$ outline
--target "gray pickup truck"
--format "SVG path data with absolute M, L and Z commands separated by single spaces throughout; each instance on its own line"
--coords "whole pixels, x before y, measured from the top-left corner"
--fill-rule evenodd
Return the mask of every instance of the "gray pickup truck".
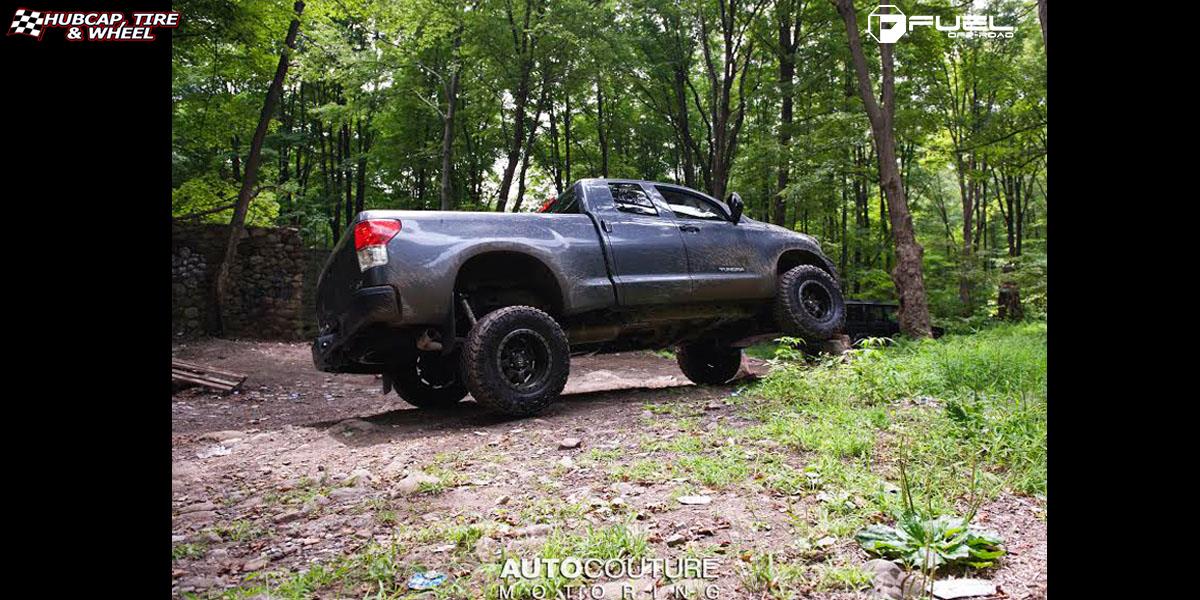
M 812 237 L 741 216 L 744 204 L 735 192 L 726 203 L 679 185 L 632 180 L 584 179 L 534 213 L 499 213 L 372 210 L 360 213 L 329 258 L 317 287 L 318 336 L 312 347 L 315 366 L 324 372 L 383 373 L 385 392 L 394 388 L 403 399 L 418 407 L 450 406 L 470 394 L 484 407 L 513 416 L 533 415 L 554 400 L 565 386 L 571 355 L 675 347 L 682 372 L 697 384 L 724 384 L 738 373 L 744 347 L 780 333 L 820 341 L 839 333 L 844 317 L 844 304 L 834 267 Z

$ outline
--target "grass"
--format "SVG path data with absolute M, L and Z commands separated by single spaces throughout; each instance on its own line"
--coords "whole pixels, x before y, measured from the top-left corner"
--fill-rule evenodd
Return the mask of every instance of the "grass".
M 1029 495 L 1046 493 L 1046 327 L 1043 322 L 999 326 L 968 336 L 951 336 L 938 340 L 904 341 L 890 347 L 856 350 L 848 361 L 827 360 L 814 366 L 790 362 L 778 364 L 757 390 L 757 404 L 748 407 L 763 422 L 750 435 L 769 438 L 821 457 L 843 459 L 874 459 L 888 464 L 903 447 L 913 466 L 915 487 L 937 489 L 946 503 L 962 495 L 968 485 L 970 465 L 978 461 L 986 471 L 984 487 L 991 495 L 1004 488 Z M 894 478 L 893 470 L 877 466 L 876 471 Z
M 359 596 L 365 596 L 367 592 L 374 593 L 374 597 L 398 597 L 405 591 L 399 587 L 413 569 L 403 563 L 409 549 L 406 545 L 397 542 L 388 545 L 372 544 L 357 553 L 341 556 L 326 562 L 314 564 L 304 570 L 295 573 L 257 572 L 249 575 L 241 587 L 229 590 L 217 597 L 231 600 L 262 595 L 280 599 L 297 600 L 311 598 L 319 592 L 339 585 L 343 591 L 362 590 Z
M 172 545 L 172 561 L 187 558 L 196 558 L 204 556 L 207 552 L 207 545 L 203 543 L 181 543 Z
M 236 542 L 240 542 L 252 540 L 262 537 L 267 534 L 266 530 L 250 521 L 242 519 L 215 525 L 209 529 L 220 537 L 223 541 Z

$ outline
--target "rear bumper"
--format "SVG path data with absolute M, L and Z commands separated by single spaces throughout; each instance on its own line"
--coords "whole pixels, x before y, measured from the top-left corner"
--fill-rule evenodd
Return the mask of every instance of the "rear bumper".
M 391 285 L 363 287 L 354 293 L 350 303 L 334 323 L 324 329 L 312 344 L 313 363 L 318 370 L 329 372 L 362 372 L 357 364 L 361 353 L 354 343 L 356 336 L 370 326 L 378 324 L 399 324 L 401 320 L 401 311 L 396 291 Z

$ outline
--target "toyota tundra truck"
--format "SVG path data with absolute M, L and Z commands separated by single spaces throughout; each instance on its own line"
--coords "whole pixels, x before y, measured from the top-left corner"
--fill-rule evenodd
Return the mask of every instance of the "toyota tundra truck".
M 483 407 L 512 416 L 534 415 L 556 399 L 565 385 L 572 355 L 674 347 L 681 372 L 696 384 L 722 384 L 737 376 L 745 346 L 783 334 L 817 342 L 837 335 L 844 321 L 844 303 L 834 266 L 813 237 L 742 216 L 745 204 L 735 192 L 726 202 L 678 185 L 637 180 L 583 179 L 533 213 L 368 210 L 358 214 L 333 251 L 319 279 L 316 305 L 319 333 L 311 348 L 316 368 L 326 372 L 382 374 L 384 393 L 394 389 L 406 402 L 421 408 L 449 407 L 470 395 Z

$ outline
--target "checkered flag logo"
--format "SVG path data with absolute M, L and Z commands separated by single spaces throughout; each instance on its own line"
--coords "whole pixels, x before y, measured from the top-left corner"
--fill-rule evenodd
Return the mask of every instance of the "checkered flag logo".
M 21 8 L 16 10 L 8 35 L 21 34 L 39 38 L 41 37 L 43 30 L 42 26 L 44 18 L 42 12 Z

